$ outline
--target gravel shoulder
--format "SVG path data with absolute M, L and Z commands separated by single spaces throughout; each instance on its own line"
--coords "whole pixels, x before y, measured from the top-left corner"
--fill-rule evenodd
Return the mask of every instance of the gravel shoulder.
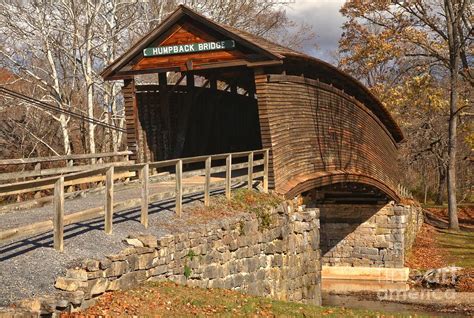
M 182 217 L 178 219 L 175 215 L 174 208 L 174 200 L 169 200 L 151 203 L 149 209 L 149 226 L 146 230 L 140 222 L 140 207 L 118 211 L 114 211 L 113 226 L 113 233 L 109 235 L 105 234 L 103 226 L 104 222 L 102 217 L 70 225 L 65 228 L 64 253 L 59 252 L 53 249 L 53 237 L 51 231 L 31 237 L 0 244 L 0 306 L 5 306 L 17 300 L 56 293 L 54 283 L 57 276 L 65 274 L 66 269 L 76 266 L 85 258 L 101 258 L 107 255 L 116 253 L 126 247 L 122 240 L 131 234 L 151 234 L 158 237 L 175 232 L 178 226 L 180 231 L 188 231 L 196 226 L 195 216 L 184 213 Z M 10 228 L 18 224 L 24 224 L 50 218 L 52 208 L 48 205 L 43 207 L 0 215 L 2 221 L 1 228 Z M 67 213 L 101 205 L 103 201 L 103 193 L 94 193 L 86 197 L 66 201 Z M 133 187 L 129 189 L 125 187 L 123 191 L 117 191 L 114 195 L 117 200 L 139 197 L 140 190 Z M 202 195 L 186 195 L 183 200 L 187 212 L 193 205 L 202 203 Z

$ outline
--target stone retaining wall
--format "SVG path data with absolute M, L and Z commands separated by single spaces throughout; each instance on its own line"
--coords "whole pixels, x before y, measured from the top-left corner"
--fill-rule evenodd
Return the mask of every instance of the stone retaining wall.
M 58 277 L 54 286 L 60 291 L 57 296 L 40 299 L 38 305 L 43 313 L 74 310 L 87 307 L 99 296 L 107 291 L 131 288 L 145 281 L 171 280 L 183 284 L 205 288 L 221 288 L 232 289 L 255 295 L 268 296 L 284 300 L 321 304 L 320 275 L 321 271 L 319 241 L 319 211 L 315 209 L 302 212 L 292 212 L 289 206 L 284 204 L 271 211 L 271 224 L 263 229 L 255 215 L 247 213 L 205 225 L 201 230 L 156 238 L 149 235 L 131 235 L 126 241 L 129 246 L 116 255 L 111 255 L 99 260 L 92 259 L 84 260 L 81 266 L 67 271 L 65 277 Z
M 419 207 L 390 204 L 385 205 L 353 204 L 349 205 L 343 204 L 326 204 L 318 206 L 321 212 L 321 241 L 322 261 L 323 265 L 336 266 L 359 266 L 397 268 L 404 266 L 405 252 L 410 248 L 423 221 L 422 211 Z

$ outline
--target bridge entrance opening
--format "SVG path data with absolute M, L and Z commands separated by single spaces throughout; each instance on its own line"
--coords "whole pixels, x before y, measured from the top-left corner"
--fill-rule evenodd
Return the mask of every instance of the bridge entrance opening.
M 252 71 L 244 68 L 233 68 L 224 70 L 203 72 L 175 72 L 161 73 L 157 76 L 148 75 L 136 78 L 137 129 L 138 139 L 141 145 L 139 156 L 141 160 L 147 162 L 204 155 L 261 149 L 261 143 L 258 110 Z

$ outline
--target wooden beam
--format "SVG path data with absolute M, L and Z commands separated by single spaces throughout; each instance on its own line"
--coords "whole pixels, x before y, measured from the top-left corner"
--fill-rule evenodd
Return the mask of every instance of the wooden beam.
M 253 168 L 254 154 L 252 151 L 248 156 L 248 189 L 251 190 L 252 190 L 253 182 Z
M 179 160 L 176 165 L 176 193 L 176 212 L 180 218 L 182 211 L 182 197 L 183 193 L 182 182 L 182 160 Z
M 53 229 L 54 237 L 54 248 L 58 251 L 63 252 L 64 248 L 64 176 L 59 177 L 54 186 L 54 205 L 55 211 L 53 221 L 54 231 Z
M 204 195 L 204 203 L 207 208 L 210 204 L 210 189 L 211 169 L 211 164 L 212 166 L 211 159 L 212 161 L 211 157 L 208 157 L 205 162 L 205 176 Z
M 269 184 L 268 186 L 269 180 L 269 149 L 266 149 L 264 153 L 264 179 L 263 184 L 264 192 L 267 193 L 268 193 Z
M 127 156 L 133 153 L 130 151 L 123 151 L 119 152 L 98 153 L 92 154 L 77 154 L 58 156 L 42 157 L 28 158 L 6 159 L 0 160 L 0 165 L 9 165 L 30 164 L 44 162 L 48 162 L 74 160 L 84 159 L 99 158 L 105 158 L 119 156 Z
M 169 108 L 169 101 L 167 89 L 167 72 L 158 74 L 159 80 L 159 102 L 161 117 L 162 118 L 161 123 L 163 127 L 162 131 L 162 135 L 163 153 L 162 159 L 168 159 L 170 155 L 170 150 L 169 148 L 170 142 L 169 138 L 170 134 L 171 124 Z
M 141 178 L 141 216 L 140 221 L 141 219 L 141 224 L 146 228 L 148 228 L 148 216 L 149 194 L 149 165 L 147 164 L 146 163 L 142 169 L 140 176 Z
M 112 233 L 113 211 L 113 193 L 114 183 L 113 179 L 114 171 L 114 167 L 112 166 L 107 170 L 106 175 L 106 180 L 105 201 L 106 199 L 105 208 L 105 230 L 106 234 L 110 234 Z
M 225 191 L 226 197 L 229 201 L 231 198 L 231 183 L 232 177 L 231 172 L 232 174 L 232 167 L 231 169 L 232 163 L 232 154 L 229 154 L 226 159 L 226 170 L 225 187 Z

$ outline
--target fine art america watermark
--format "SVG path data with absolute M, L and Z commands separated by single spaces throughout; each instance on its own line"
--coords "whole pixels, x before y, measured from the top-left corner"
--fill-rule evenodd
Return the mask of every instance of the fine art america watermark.
M 454 289 L 447 289 L 443 291 L 439 291 L 423 290 L 419 291 L 409 290 L 404 290 L 394 289 L 392 290 L 379 290 L 377 293 L 377 299 L 381 301 L 383 300 L 396 301 L 429 301 L 431 302 L 443 300 L 454 300 L 456 297 L 456 293 Z
M 420 271 L 415 272 L 414 276 L 420 278 L 420 284 L 422 279 L 426 285 L 432 284 L 446 288 L 435 290 L 427 289 L 421 289 L 415 290 L 409 289 L 407 283 L 400 283 L 399 287 L 384 289 L 380 289 L 377 293 L 377 299 L 381 301 L 385 300 L 402 302 L 405 301 L 426 301 L 431 303 L 443 300 L 454 300 L 456 297 L 456 292 L 454 288 L 457 277 L 455 273 L 459 268 L 452 267 L 450 271 L 449 268 L 437 270 L 433 270 L 429 276 L 425 274 L 429 272 L 424 273 Z M 395 272 L 386 272 L 384 277 L 379 277 L 379 283 L 392 283 L 400 282 L 400 277 L 397 277 Z M 453 273 L 452 269 L 456 269 Z

